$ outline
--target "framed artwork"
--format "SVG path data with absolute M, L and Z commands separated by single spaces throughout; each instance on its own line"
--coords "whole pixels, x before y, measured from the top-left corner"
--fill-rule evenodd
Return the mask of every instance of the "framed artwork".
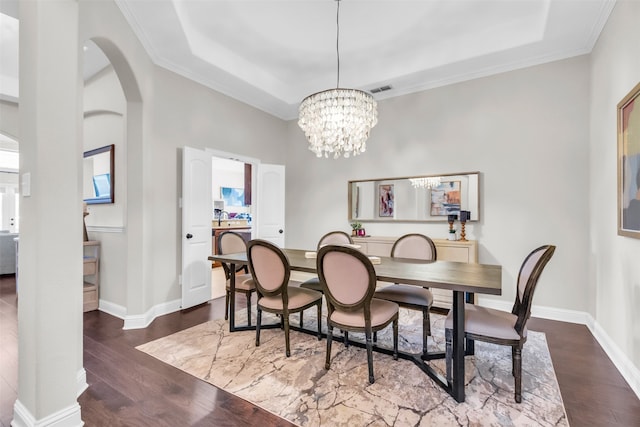
M 221 187 L 221 197 L 224 201 L 226 206 L 244 206 L 244 189 L 240 188 Z
M 378 187 L 378 194 L 379 208 L 378 217 L 393 217 L 394 211 L 394 184 L 380 184 Z
M 430 216 L 439 216 L 458 215 L 461 208 L 461 181 L 442 181 L 439 185 L 431 189 L 430 210 Z
M 618 235 L 640 238 L 640 105 L 636 106 L 636 101 L 640 102 L 640 82 L 620 101 L 617 107 L 618 137 L 617 135 L 618 150 Z

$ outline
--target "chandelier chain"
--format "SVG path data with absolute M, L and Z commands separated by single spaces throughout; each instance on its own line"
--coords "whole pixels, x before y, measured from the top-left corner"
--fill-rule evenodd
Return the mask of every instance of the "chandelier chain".
M 336 25 L 336 44 L 337 66 L 337 79 L 336 88 L 340 88 L 340 64 L 339 43 L 339 34 L 340 30 L 339 25 L 339 16 L 340 4 L 340 0 L 336 0 L 337 2 Z

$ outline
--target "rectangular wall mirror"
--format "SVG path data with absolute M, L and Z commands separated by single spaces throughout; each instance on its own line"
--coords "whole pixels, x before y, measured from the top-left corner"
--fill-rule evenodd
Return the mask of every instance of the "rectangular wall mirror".
M 406 222 L 421 221 L 447 221 L 448 215 L 459 215 L 460 210 L 470 211 L 472 221 L 479 221 L 479 172 L 466 172 L 460 173 L 363 180 L 354 180 L 348 182 L 348 204 L 349 220 L 370 221 L 402 221 Z
M 112 144 L 107 146 L 84 152 L 83 167 L 83 200 L 88 204 L 99 204 L 114 203 L 114 154 L 115 146 Z

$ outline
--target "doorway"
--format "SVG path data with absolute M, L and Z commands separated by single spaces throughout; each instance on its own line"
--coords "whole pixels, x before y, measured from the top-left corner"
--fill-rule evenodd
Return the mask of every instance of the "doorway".
M 242 161 L 233 155 L 212 155 L 212 198 L 213 202 L 212 217 L 212 253 L 216 253 L 217 238 L 220 233 L 229 230 L 242 234 L 246 240 L 250 240 L 254 234 L 253 227 L 254 205 L 253 201 L 252 180 L 255 168 L 251 162 Z M 211 273 L 211 299 L 224 297 L 226 292 L 226 281 L 222 266 L 218 263 L 213 263 Z
M 18 234 L 19 228 L 19 159 L 18 142 L 10 138 L 0 134 L 0 230 Z

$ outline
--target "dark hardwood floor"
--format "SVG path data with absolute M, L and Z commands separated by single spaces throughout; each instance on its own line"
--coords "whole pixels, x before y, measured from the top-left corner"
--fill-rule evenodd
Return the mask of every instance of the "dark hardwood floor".
M 219 299 L 187 311 L 167 315 L 157 319 L 147 328 L 142 330 L 122 330 L 123 321 L 98 311 L 84 313 L 84 364 L 90 386 L 79 398 L 84 422 L 86 426 L 290 426 L 291 424 L 241 399 L 135 350 L 135 346 L 221 316 L 224 310 L 224 299 Z M 640 426 L 640 402 L 599 345 L 585 326 L 532 318 L 529 329 L 545 332 L 571 426 Z M 15 280 L 13 276 L 0 276 L 0 426 L 9 427 L 17 394 L 17 370 L 18 358 Z M 245 303 L 240 297 L 239 308 Z

